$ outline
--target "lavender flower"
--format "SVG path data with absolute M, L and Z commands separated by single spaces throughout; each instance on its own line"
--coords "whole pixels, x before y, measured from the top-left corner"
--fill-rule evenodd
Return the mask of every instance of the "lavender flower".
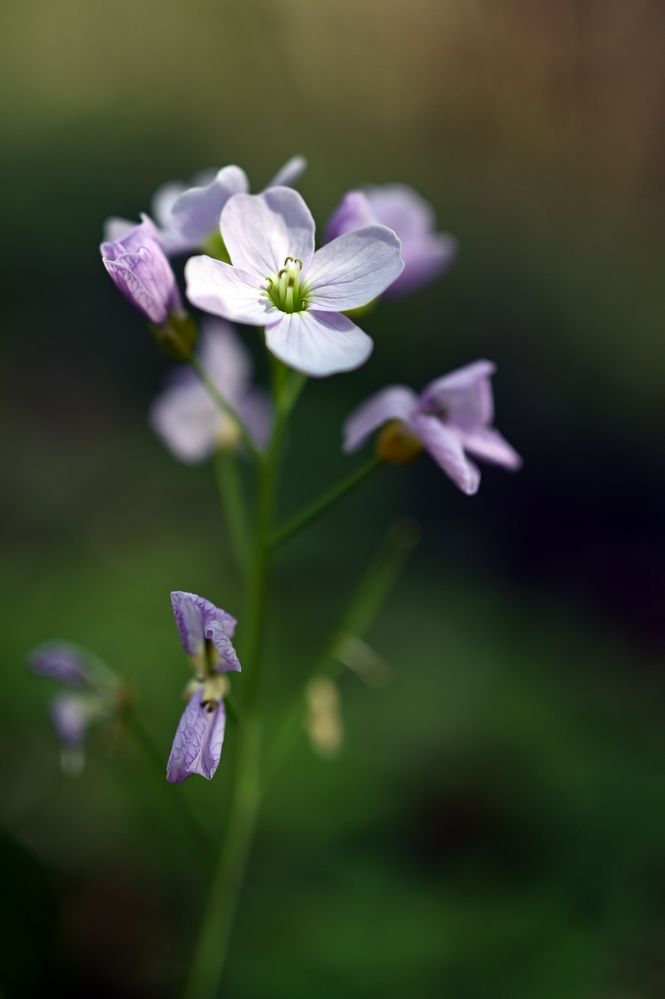
M 177 591 L 170 595 L 182 646 L 192 661 L 196 677 L 188 686 L 186 693 L 189 699 L 177 729 L 167 767 L 167 780 L 171 783 L 181 783 L 194 774 L 199 774 L 209 780 L 214 776 L 220 761 L 225 729 L 225 711 L 223 699 L 228 691 L 228 681 L 224 673 L 242 670 L 231 640 L 236 632 L 236 619 L 204 598 L 192 593 Z
M 493 399 L 490 379 L 495 370 L 495 365 L 487 361 L 477 361 L 432 382 L 419 396 L 409 388 L 402 386 L 391 386 L 376 394 L 360 406 L 347 420 L 344 429 L 344 452 L 354 452 L 379 428 L 388 422 L 379 439 L 377 452 L 387 460 L 402 463 L 425 449 L 460 489 L 469 495 L 477 492 L 481 474 L 467 454 L 508 469 L 518 469 L 522 463 L 519 455 L 491 425 L 493 418 Z
M 366 304 L 391 285 L 403 268 L 399 241 L 390 228 L 373 224 L 342 236 L 314 252 L 315 223 L 301 195 L 286 187 L 275 187 L 258 196 L 237 194 L 228 201 L 222 212 L 220 230 L 234 266 L 203 256 L 192 257 L 185 266 L 188 299 L 205 311 L 248 325 L 266 326 L 266 345 L 281 361 L 303 373 L 319 377 L 353 369 L 366 361 L 373 347 L 371 339 L 342 313 Z
M 68 686 L 79 687 L 83 686 L 89 681 L 89 671 L 83 652 L 73 645 L 52 643 L 43 646 L 33 651 L 28 662 L 29 668 L 37 675 L 58 681 Z
M 150 322 L 158 326 L 164 325 L 171 316 L 182 314 L 182 306 L 173 271 L 160 245 L 156 228 L 148 218 L 144 217 L 140 225 L 136 226 L 118 241 L 101 243 L 100 250 L 105 268 L 120 291 Z
M 331 218 L 327 229 L 327 241 L 363 226 L 379 223 L 394 229 L 402 244 L 402 254 L 405 264 L 403 271 L 385 293 L 385 297 L 394 299 L 410 294 L 445 273 L 456 257 L 458 245 L 454 237 L 435 231 L 435 216 L 432 206 L 411 187 L 403 184 L 390 184 L 348 192 Z
M 166 387 L 150 408 L 149 421 L 154 431 L 178 460 L 188 463 L 202 462 L 219 449 L 239 447 L 240 439 L 236 424 L 221 411 L 195 373 L 188 367 L 173 373 Z M 200 355 L 201 366 L 223 395 L 236 410 L 257 446 L 264 447 L 269 437 L 271 422 L 271 411 L 266 393 L 251 385 L 251 360 L 247 351 L 228 325 L 219 320 L 209 320 L 203 324 L 203 339 Z
M 168 182 L 158 189 L 152 199 L 152 214 L 157 223 L 156 235 L 166 255 L 173 255 L 202 249 L 211 235 L 217 233 L 222 209 L 232 194 L 249 192 L 249 182 L 245 171 L 234 165 L 217 170 L 204 171 L 196 175 L 190 185 L 179 182 Z M 306 168 L 306 162 L 302 157 L 296 156 L 289 160 L 278 172 L 266 187 L 290 186 L 298 180 Z M 123 238 L 136 224 L 121 218 L 110 218 L 105 225 L 105 239 L 113 242 Z

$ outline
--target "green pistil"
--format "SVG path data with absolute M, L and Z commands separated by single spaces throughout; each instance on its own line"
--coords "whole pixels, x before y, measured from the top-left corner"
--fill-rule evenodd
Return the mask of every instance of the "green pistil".
M 306 310 L 308 306 L 307 297 L 308 289 L 301 279 L 302 269 L 302 263 L 300 259 L 289 256 L 285 258 L 284 266 L 277 274 L 267 278 L 266 283 L 265 294 L 280 311 L 287 313 L 294 313 Z

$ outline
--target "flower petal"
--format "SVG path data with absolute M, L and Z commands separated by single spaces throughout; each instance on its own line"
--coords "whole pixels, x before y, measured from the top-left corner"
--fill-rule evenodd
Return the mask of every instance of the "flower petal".
M 381 220 L 377 218 L 365 193 L 361 191 L 355 190 L 347 193 L 342 200 L 331 217 L 326 232 L 326 243 L 327 243 L 348 232 L 373 224 L 380 224 Z
M 240 672 L 242 668 L 234 647 L 228 634 L 228 629 L 224 623 L 217 620 L 211 620 L 205 629 L 205 638 L 212 641 L 220 657 L 220 661 L 217 665 L 216 672 Z
M 206 256 L 193 256 L 185 264 L 185 276 L 187 284 L 187 296 L 192 303 L 203 310 L 230 320 L 250 325 L 264 326 L 280 314 L 270 300 L 263 293 L 263 284 L 257 277 L 238 268 Z
M 222 210 L 227 202 L 234 194 L 247 192 L 249 186 L 246 174 L 239 166 L 231 165 L 221 169 L 212 182 L 204 186 L 190 188 L 176 198 L 171 207 L 170 216 L 170 223 L 179 234 L 190 239 L 202 241 L 218 230 Z
M 287 365 L 307 375 L 322 377 L 357 368 L 367 360 L 373 348 L 373 341 L 350 320 L 339 313 L 307 311 L 302 313 L 284 314 L 279 322 L 266 328 L 266 342 L 268 349 Z
M 194 657 L 200 653 L 204 645 L 206 634 L 214 622 L 218 623 L 223 633 L 233 639 L 237 622 L 234 617 L 216 606 L 206 599 L 196 594 L 184 591 L 173 591 L 171 595 L 172 606 L 182 645 L 185 651 L 189 656 Z
M 225 418 L 201 383 L 195 378 L 177 381 L 164 390 L 153 403 L 149 412 L 149 423 L 155 433 L 178 460 L 192 464 L 201 462 L 214 453 L 220 433 L 220 424 Z
M 75 646 L 63 643 L 53 643 L 39 647 L 32 652 L 28 663 L 30 670 L 37 675 L 58 681 L 67 685 L 77 687 L 84 686 L 90 677 L 84 654 Z
M 464 449 L 480 459 L 503 467 L 512 470 L 518 470 L 523 464 L 521 457 L 503 437 L 500 433 L 492 428 L 481 428 L 470 433 L 461 435 L 462 442 Z
M 91 718 L 88 699 L 74 694 L 61 694 L 54 698 L 51 704 L 51 716 L 56 735 L 63 746 L 72 748 L 79 747 L 83 744 L 89 722 Z
M 404 386 L 390 386 L 372 396 L 357 408 L 345 422 L 343 450 L 347 453 L 355 451 L 362 446 L 373 433 L 388 420 L 397 419 L 408 422 L 418 405 L 418 398 L 415 392 Z
M 467 432 L 489 424 L 493 418 L 493 398 L 490 378 L 496 369 L 492 362 L 481 360 L 468 365 L 434 381 L 426 387 L 421 396 L 421 405 L 423 410 L 436 415 L 437 411 L 444 411 L 449 423 Z
M 435 224 L 435 214 L 432 205 L 413 188 L 407 184 L 396 183 L 377 186 L 371 186 L 365 189 L 366 197 L 377 220 L 394 230 L 405 244 L 411 239 L 433 231 Z
M 212 713 L 203 704 L 203 691 L 199 690 L 189 701 L 181 717 L 174 739 L 167 766 L 167 780 L 171 783 L 181 783 L 194 774 L 198 774 L 209 780 L 214 776 L 220 761 L 224 738 L 225 726 L 225 708 L 222 700 Z
M 345 234 L 325 245 L 315 253 L 310 267 L 304 273 L 304 280 L 308 288 L 308 300 L 313 309 L 328 311 L 344 311 L 365 305 L 382 293 L 400 274 L 404 266 L 400 253 L 400 241 L 392 230 L 384 226 L 371 225 Z
M 291 187 L 302 175 L 306 169 L 307 165 L 307 160 L 301 156 L 294 156 L 287 161 L 277 172 L 267 186 L 269 188 L 280 186 Z
M 307 206 L 299 193 L 287 187 L 274 187 L 258 195 L 239 194 L 228 201 L 222 213 L 220 228 L 233 265 L 253 275 L 263 283 L 266 278 L 277 273 L 284 265 L 285 257 L 290 256 L 302 260 L 304 271 L 311 260 L 314 250 L 315 223 Z
M 411 293 L 442 276 L 449 268 L 457 257 L 458 243 L 455 238 L 446 234 L 425 234 L 416 240 L 402 241 L 402 254 L 405 261 L 405 268 L 398 278 L 386 291 L 386 299 L 394 300 Z
M 420 414 L 411 420 L 410 427 L 421 440 L 432 457 L 460 489 L 469 495 L 477 492 L 480 480 L 480 473 L 477 467 L 465 457 L 461 442 L 455 432 L 445 426 L 435 417 Z

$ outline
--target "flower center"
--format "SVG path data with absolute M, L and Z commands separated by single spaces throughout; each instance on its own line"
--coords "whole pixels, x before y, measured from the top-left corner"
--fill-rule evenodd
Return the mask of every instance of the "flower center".
M 264 294 L 281 312 L 292 313 L 304 311 L 308 308 L 307 295 L 308 290 L 302 279 L 302 260 L 287 255 L 285 259 L 283 268 L 275 275 L 267 277 Z

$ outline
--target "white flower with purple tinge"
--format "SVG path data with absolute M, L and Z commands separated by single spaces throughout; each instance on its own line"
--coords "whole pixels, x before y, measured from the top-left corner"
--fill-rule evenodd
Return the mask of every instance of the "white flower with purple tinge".
M 232 195 L 249 192 L 249 182 L 245 171 L 234 164 L 218 170 L 203 171 L 195 176 L 190 185 L 179 182 L 167 182 L 156 191 L 151 204 L 152 214 L 157 223 L 156 235 L 165 253 L 172 255 L 188 252 L 202 248 L 211 235 L 217 233 L 222 209 Z M 301 156 L 294 156 L 280 169 L 266 187 L 291 186 L 299 179 L 306 167 L 306 161 Z M 105 239 L 112 242 L 122 239 L 136 224 L 121 218 L 109 218 L 105 224 Z
M 444 274 L 452 264 L 457 254 L 458 246 L 456 239 L 450 235 L 435 231 L 436 220 L 433 207 L 411 187 L 403 184 L 387 184 L 349 192 L 345 196 L 331 218 L 326 235 L 329 241 L 343 234 L 373 223 L 383 224 L 394 230 L 401 241 L 405 268 L 385 293 L 386 298 L 396 299 L 413 292 Z
M 173 271 L 157 238 L 157 232 L 152 222 L 145 216 L 140 225 L 135 226 L 118 241 L 101 243 L 100 250 L 105 268 L 120 291 L 149 321 L 157 326 L 163 326 L 171 315 L 182 314 L 182 305 Z
M 223 698 L 228 691 L 228 680 L 223 674 L 242 670 L 232 642 L 237 623 L 235 618 L 202 597 L 192 593 L 177 591 L 171 594 L 172 605 L 182 645 L 192 662 L 197 677 L 188 685 L 186 693 L 189 699 L 177 729 L 167 767 L 167 780 L 171 783 L 181 783 L 194 774 L 199 774 L 209 780 L 214 776 L 220 761 L 223 744 L 226 718 Z
M 367 304 L 389 286 L 403 269 L 399 240 L 390 228 L 373 224 L 342 236 L 315 252 L 315 222 L 301 195 L 286 187 L 275 187 L 258 196 L 239 194 L 228 200 L 221 217 L 221 234 L 233 265 L 205 256 L 192 257 L 186 264 L 187 294 L 191 302 L 203 310 L 247 325 L 264 326 L 267 346 L 281 361 L 302 373 L 320 377 L 356 368 L 366 361 L 373 347 L 371 339 L 342 313 Z
M 154 431 L 179 461 L 194 463 L 203 461 L 219 450 L 239 447 L 240 437 L 236 423 L 222 412 L 191 368 L 178 368 L 172 374 L 166 387 L 150 407 L 149 420 Z M 251 384 L 251 357 L 227 323 L 217 320 L 208 320 L 202 324 L 203 337 L 199 357 L 203 370 L 238 414 L 249 434 L 259 448 L 265 447 L 269 437 L 272 418 L 271 408 L 266 393 Z
M 406 386 L 391 386 L 381 391 L 366 401 L 347 419 L 344 429 L 344 451 L 352 452 L 361 447 L 376 430 L 388 423 L 379 442 L 379 453 L 389 460 L 403 460 L 424 448 L 462 491 L 470 495 L 477 491 L 480 480 L 480 471 L 467 455 L 513 470 L 521 467 L 521 457 L 492 426 L 494 411 L 491 379 L 496 366 L 488 361 L 477 361 L 434 381 L 419 395 Z

